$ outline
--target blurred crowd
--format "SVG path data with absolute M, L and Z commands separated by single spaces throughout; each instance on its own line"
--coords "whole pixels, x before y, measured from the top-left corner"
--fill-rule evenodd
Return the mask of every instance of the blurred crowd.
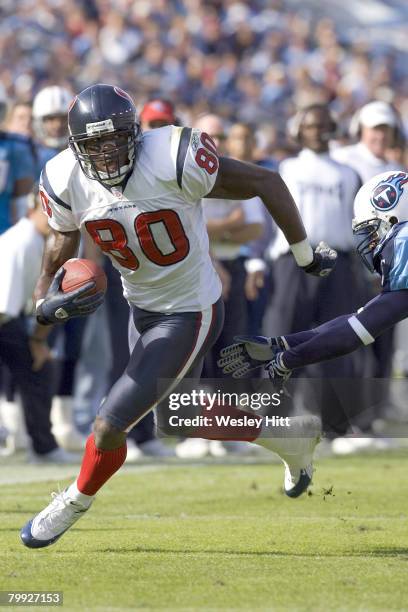
M 377 98 L 393 103 L 399 110 L 406 126 L 408 119 L 407 77 L 408 67 L 406 55 L 383 43 L 370 45 L 368 32 L 361 27 L 341 28 L 306 2 L 299 6 L 280 0 L 170 0 L 23 0 L 3 0 L 0 7 L 0 78 L 10 98 L 30 101 L 40 88 L 50 83 L 57 83 L 77 91 L 94 82 L 119 82 L 140 104 L 152 97 L 165 97 L 175 103 L 188 125 L 194 116 L 211 110 L 226 118 L 268 125 L 268 132 L 276 131 L 275 139 L 284 136 L 286 119 L 298 108 L 314 102 L 330 102 L 339 119 L 341 128 L 346 127 L 352 113 L 365 102 Z M 392 25 L 392 40 L 403 34 L 404 22 Z
M 204 377 L 215 378 L 222 375 L 216 364 L 218 349 L 230 343 L 237 332 L 268 335 L 290 333 L 313 326 L 362 305 L 378 290 L 355 259 L 351 228 L 353 199 L 361 183 L 381 172 L 407 168 L 405 138 L 408 124 L 407 65 L 391 47 L 373 46 L 338 31 L 331 20 L 286 9 L 284 0 L 256 0 L 251 2 L 187 0 L 139 0 L 20 0 L 17 4 L 3 0 L 0 9 L 0 106 L 8 107 L 2 129 L 5 150 L 26 146 L 27 165 L 15 160 L 15 183 L 2 192 L 11 200 L 9 219 L 0 209 L 0 242 L 24 217 L 29 195 L 45 162 L 66 145 L 68 107 L 71 94 L 95 82 L 116 83 L 131 93 L 139 106 L 144 131 L 171 124 L 193 125 L 210 133 L 222 154 L 280 171 L 295 198 L 313 246 L 324 239 L 339 252 L 339 264 L 329 280 L 308 279 L 296 267 L 285 242 L 266 214 L 261 201 L 203 201 L 213 259 L 222 281 L 227 316 L 223 333 L 206 362 Z M 59 445 L 68 452 L 81 449 L 86 431 L 105 392 L 118 379 L 127 362 L 127 309 L 117 272 L 105 261 L 109 285 L 105 308 L 85 321 L 49 338 L 58 362 L 57 381 L 48 397 L 40 396 L 38 404 L 50 403 L 48 412 L 39 406 L 36 424 L 29 417 L 35 396 L 26 390 L 23 408 L 35 461 L 67 462 L 73 457 L 58 453 Z M 363 376 L 391 376 L 396 337 L 390 334 L 367 357 L 348 357 L 310 375 L 356 378 Z M 129 458 L 137 460 L 142 454 L 164 456 L 175 453 L 155 438 L 151 414 L 130 433 Z M 15 400 L 20 390 L 3 367 L 3 401 L 0 413 L 7 436 L 7 426 L 15 431 L 11 450 L 19 447 L 17 427 L 7 416 L 16 413 Z M 224 454 L 229 446 L 190 439 L 179 443 L 177 453 L 181 457 Z M 348 431 L 329 400 L 332 433 L 335 441 Z M 360 425 L 369 429 L 371 419 L 389 411 L 390 400 L 386 389 L 374 413 Z M 11 314 L 0 304 L 0 344 Z M 40 421 L 50 431 L 47 440 L 36 438 Z M 40 375 L 27 383 L 31 391 L 43 383 Z M 27 344 L 27 351 L 40 360 L 37 345 Z M 29 218 L 36 226 L 35 205 L 31 200 Z M 83 256 L 99 258 L 85 243 Z M 404 356 L 399 369 L 408 373 Z M 344 440 L 339 452 L 350 452 Z M 53 403 L 52 434 L 49 415 Z M 233 448 L 246 450 L 245 442 Z

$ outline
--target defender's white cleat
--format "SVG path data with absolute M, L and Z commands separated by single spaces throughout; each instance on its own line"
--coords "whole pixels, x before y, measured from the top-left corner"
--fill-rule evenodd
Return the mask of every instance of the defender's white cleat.
M 20 535 L 24 545 L 31 548 L 39 548 L 49 546 L 58 540 L 89 508 L 92 502 L 87 507 L 79 502 L 70 498 L 67 493 L 68 489 L 66 489 L 59 493 L 52 493 L 52 501 L 48 506 L 27 523 L 22 529 Z

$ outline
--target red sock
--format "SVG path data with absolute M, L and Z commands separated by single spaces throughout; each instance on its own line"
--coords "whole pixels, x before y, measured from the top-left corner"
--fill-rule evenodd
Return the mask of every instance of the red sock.
M 107 450 L 100 449 L 95 446 L 94 434 L 91 434 L 87 440 L 80 472 L 77 481 L 78 490 L 85 495 L 94 495 L 104 484 L 123 464 L 126 458 L 127 451 L 127 447 L 126 443 L 117 449 Z

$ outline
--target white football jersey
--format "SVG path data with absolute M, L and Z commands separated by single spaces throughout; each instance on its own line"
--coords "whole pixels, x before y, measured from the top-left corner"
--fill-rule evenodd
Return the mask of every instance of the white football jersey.
M 61 232 L 70 232 L 78 229 L 89 234 L 110 259 L 121 275 L 125 299 L 143 309 L 158 312 L 175 312 L 200 311 L 215 303 L 221 294 L 221 284 L 210 258 L 207 232 L 200 202 L 213 188 L 218 170 L 218 158 L 212 140 L 198 129 L 168 126 L 145 133 L 139 147 L 134 168 L 123 191 L 115 187 L 109 188 L 85 176 L 70 149 L 66 149 L 47 163 L 42 173 L 40 184 L 40 194 L 52 228 Z
M 328 153 L 316 153 L 308 149 L 303 149 L 296 157 L 287 159 L 281 162 L 279 169 L 281 175 L 288 187 L 296 203 L 303 221 L 311 245 L 315 247 L 322 241 L 326 242 L 334 249 L 347 252 L 355 249 L 355 244 L 352 231 L 353 205 L 354 198 L 361 184 L 359 177 L 353 169 L 332 159 Z M 269 251 L 271 259 L 276 259 L 280 256 L 289 252 L 289 245 L 282 231 L 278 229 L 276 236 Z
M 0 236 L 0 260 L 2 264 L 0 268 L 0 314 L 16 317 L 20 315 L 31 298 L 37 280 L 40 274 L 42 255 L 44 247 L 44 237 L 37 231 L 33 222 L 28 218 L 23 218 Z

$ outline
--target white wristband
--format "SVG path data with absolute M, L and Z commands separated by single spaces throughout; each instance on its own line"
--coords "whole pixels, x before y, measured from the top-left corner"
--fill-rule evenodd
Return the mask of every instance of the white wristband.
M 46 299 L 42 298 L 36 301 L 35 309 L 37 310 L 45 300 Z
M 314 257 L 313 251 L 311 246 L 307 238 L 297 243 L 289 245 L 298 266 L 303 267 L 308 266 L 313 261 Z

